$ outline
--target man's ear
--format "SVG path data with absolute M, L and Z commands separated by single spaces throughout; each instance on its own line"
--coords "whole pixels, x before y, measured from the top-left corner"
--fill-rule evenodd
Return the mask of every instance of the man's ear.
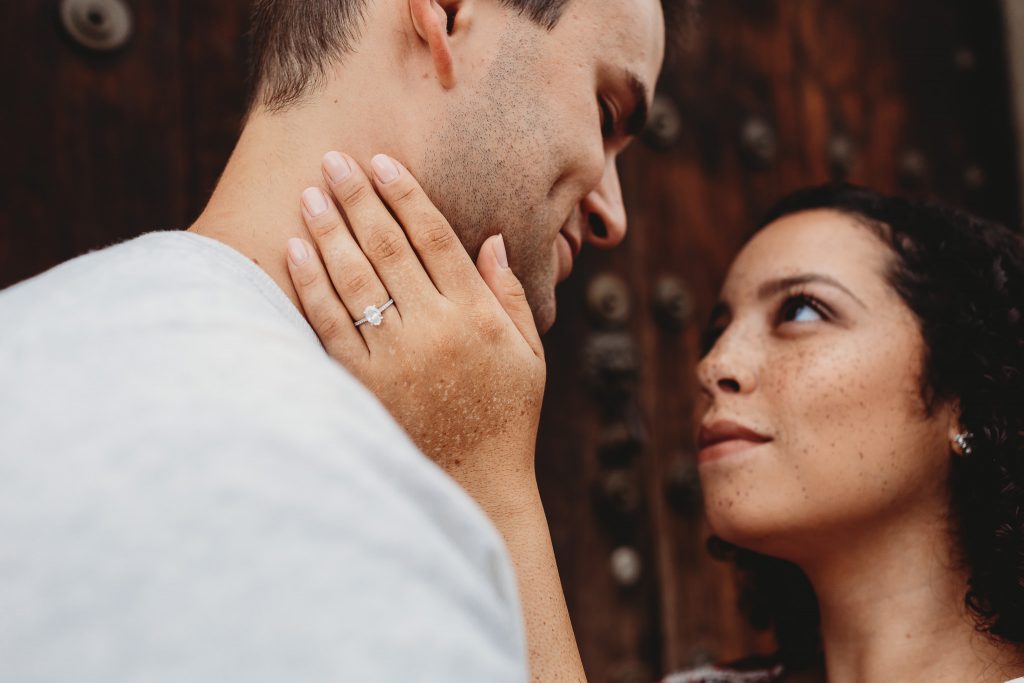
M 449 14 L 454 13 L 458 5 L 458 0 L 408 0 L 413 24 L 419 37 L 429 48 L 437 77 L 443 88 L 450 89 L 455 86 L 456 81 L 454 61 L 448 34 Z

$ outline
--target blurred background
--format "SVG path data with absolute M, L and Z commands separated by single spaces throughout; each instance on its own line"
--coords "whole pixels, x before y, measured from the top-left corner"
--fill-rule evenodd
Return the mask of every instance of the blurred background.
M 688 28 L 684 48 L 664 72 L 648 132 L 619 162 L 631 229 L 623 246 L 612 253 L 583 252 L 572 278 L 559 289 L 559 320 L 547 340 L 549 379 L 537 464 L 566 594 L 591 682 L 648 683 L 669 670 L 771 650 L 771 639 L 750 629 L 739 614 L 730 568 L 708 557 L 692 440 L 698 337 L 730 260 L 760 215 L 782 194 L 808 184 L 844 179 L 885 190 L 933 196 L 1017 227 L 1020 223 L 1016 96 L 1024 91 L 1024 8 L 1024 0 L 690 0 L 701 7 L 701 22 Z M 24 0 L 0 4 L 4 57 L 0 66 L 4 158 L 0 168 L 0 289 L 72 257 L 154 229 L 182 229 L 200 213 L 232 148 L 243 112 L 248 0 L 189 1 L 185 0 Z

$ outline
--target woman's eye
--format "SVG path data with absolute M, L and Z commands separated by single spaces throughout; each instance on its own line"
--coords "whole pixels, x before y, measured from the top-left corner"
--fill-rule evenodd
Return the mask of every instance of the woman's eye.
M 702 332 L 700 339 L 700 358 L 702 358 L 710 352 L 724 331 L 724 328 L 720 326 L 709 327 Z
M 805 295 L 791 296 L 784 302 L 780 312 L 780 322 L 796 322 L 800 323 L 807 322 L 824 321 L 829 318 L 822 305 L 811 297 Z
M 616 126 L 613 112 L 607 101 L 603 98 L 598 98 L 602 135 L 606 138 L 614 137 Z

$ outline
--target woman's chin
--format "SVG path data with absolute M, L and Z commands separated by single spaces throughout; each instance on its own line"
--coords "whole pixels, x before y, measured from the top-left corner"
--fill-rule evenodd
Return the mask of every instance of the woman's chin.
M 788 555 L 786 548 L 793 545 L 793 525 L 763 512 L 745 508 L 731 500 L 718 502 L 712 498 L 705 500 L 705 509 L 707 522 L 712 533 L 719 538 L 733 545 L 756 552 L 777 557 Z

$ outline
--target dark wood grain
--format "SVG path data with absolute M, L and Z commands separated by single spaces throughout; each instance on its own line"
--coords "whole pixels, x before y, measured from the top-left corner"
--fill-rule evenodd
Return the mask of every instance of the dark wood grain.
M 183 142 L 180 107 L 179 6 L 177 1 L 133 4 L 136 28 L 129 44 L 114 54 L 96 54 L 78 47 L 64 32 L 58 20 L 56 2 L 4 3 L 0 8 L 0 22 L 13 31 L 8 45 L 12 59 L 3 65 L 5 157 L 0 176 L 3 200 L 0 212 L 0 286 L 6 286 L 81 253 L 149 230 L 181 226 L 184 214 L 183 182 L 187 149 Z
M 184 190 L 186 198 L 186 218 L 190 222 L 196 218 L 208 200 L 232 150 L 241 128 L 246 96 L 247 56 L 246 31 L 249 3 L 237 0 L 229 2 L 205 3 L 185 3 L 182 12 L 182 123 L 188 150 L 188 171 Z
M 698 334 L 730 261 L 760 216 L 786 191 L 841 178 L 887 190 L 934 196 L 1016 226 L 1019 220 L 1014 144 L 999 12 L 997 2 L 894 3 L 842 0 L 722 0 L 706 3 L 699 39 L 663 76 L 659 91 L 674 102 L 684 123 L 681 137 L 667 152 L 636 144 L 619 163 L 632 227 L 624 246 L 614 254 L 583 253 L 575 278 L 559 292 L 559 321 L 549 338 L 550 379 L 539 452 L 539 467 L 564 580 L 590 681 L 617 681 L 623 663 L 658 654 L 646 662 L 654 672 L 668 672 L 710 657 L 730 659 L 771 649 L 771 639 L 751 631 L 737 613 L 730 569 L 710 559 L 703 548 L 708 531 L 700 516 L 675 511 L 664 493 L 681 465 L 692 461 L 694 367 L 698 357 Z M 565 481 L 572 474 L 592 482 L 605 475 L 595 453 L 600 419 L 578 377 L 579 351 L 592 333 L 583 314 L 587 281 L 603 272 L 619 273 L 629 284 L 635 311 L 628 329 L 642 350 L 642 374 L 636 394 L 649 437 L 641 457 L 650 534 L 639 536 L 657 592 L 654 603 L 623 604 L 607 575 L 607 546 L 600 545 L 600 520 L 570 498 L 582 495 L 585 484 Z M 685 280 L 697 305 L 693 323 L 679 334 L 660 329 L 652 316 L 655 281 L 664 274 Z M 741 141 L 743 126 L 752 118 L 764 120 L 775 133 L 777 154 L 766 164 L 752 163 Z M 848 140 L 852 155 L 847 169 L 837 166 L 829 149 L 838 135 Z M 922 161 L 918 174 L 906 173 L 908 154 Z

